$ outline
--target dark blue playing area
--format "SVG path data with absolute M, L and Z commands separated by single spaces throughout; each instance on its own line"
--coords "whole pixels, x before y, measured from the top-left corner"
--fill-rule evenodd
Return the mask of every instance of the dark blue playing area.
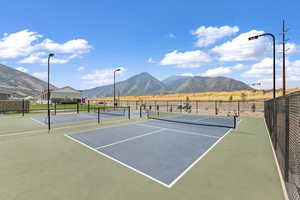
M 52 115 L 50 120 L 51 124 L 56 125 L 54 124 L 70 123 L 83 121 L 92 120 L 97 120 L 98 118 L 98 117 L 97 113 L 80 113 L 78 114 L 72 113 L 70 114 L 66 114 Z M 44 116 L 40 117 L 33 117 L 32 119 L 40 123 L 45 125 L 48 124 L 48 120 L 47 116 Z M 126 118 L 126 115 L 122 116 L 119 116 L 102 114 L 100 115 L 100 119 L 104 119 L 108 118 L 119 117 Z
M 216 144 L 230 131 L 230 128 L 184 124 L 155 120 L 147 120 L 149 121 L 128 124 L 110 128 L 102 128 L 89 131 L 65 135 L 69 138 L 99 153 L 104 156 L 113 160 L 167 187 L 171 187 Z

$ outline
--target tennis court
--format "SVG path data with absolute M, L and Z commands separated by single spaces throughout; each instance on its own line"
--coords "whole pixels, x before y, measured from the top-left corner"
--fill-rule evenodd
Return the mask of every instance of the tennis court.
M 116 118 L 129 118 L 130 111 L 127 109 L 123 108 L 105 109 L 107 110 L 102 109 L 98 109 L 92 110 L 88 112 L 89 111 L 81 111 L 77 113 L 76 112 L 66 113 L 62 113 L 55 115 L 51 115 L 50 118 L 50 123 L 54 125 L 59 124 L 77 122 L 91 120 L 98 120 Z M 32 117 L 31 119 L 41 124 L 46 125 L 48 124 L 48 117 L 46 116 L 39 116 L 35 117 Z
M 71 134 L 67 134 L 66 136 L 92 150 L 133 170 L 138 173 L 147 177 L 169 188 L 173 186 L 176 182 L 204 156 L 224 137 L 230 132 L 233 119 L 227 118 L 208 118 L 204 116 L 194 115 L 179 115 L 175 116 L 161 118 L 164 120 L 149 120 L 145 122 L 140 122 L 109 128 L 105 128 Z M 174 123 L 180 121 L 182 123 Z

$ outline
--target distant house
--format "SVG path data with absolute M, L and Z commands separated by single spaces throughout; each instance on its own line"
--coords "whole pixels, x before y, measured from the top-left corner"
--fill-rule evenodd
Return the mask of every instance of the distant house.
M 0 100 L 7 100 L 12 96 L 10 94 L 2 92 L 0 92 Z
M 50 99 L 52 103 L 56 102 L 57 103 L 81 103 L 83 102 L 82 91 L 74 89 L 74 88 L 68 86 L 66 87 L 60 88 L 55 90 L 51 90 L 50 93 Z M 43 102 L 47 101 L 47 94 L 48 96 L 47 90 L 43 92 L 40 97 L 41 102 Z

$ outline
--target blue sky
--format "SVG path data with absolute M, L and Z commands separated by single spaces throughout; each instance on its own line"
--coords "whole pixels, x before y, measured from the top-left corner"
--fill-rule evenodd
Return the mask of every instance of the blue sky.
M 115 66 L 121 66 L 123 71 L 118 74 L 118 79 L 122 80 L 138 73 L 146 71 L 158 78 L 163 79 L 171 75 L 179 75 L 224 76 L 234 78 L 249 83 L 261 83 L 260 88 L 270 88 L 272 73 L 272 49 L 270 39 L 266 37 L 250 42 L 246 39 L 252 35 L 268 32 L 275 34 L 277 41 L 278 87 L 281 87 L 281 34 L 282 19 L 286 19 L 288 31 L 287 36 L 288 40 L 287 65 L 288 87 L 300 87 L 300 81 L 300 11 L 300 1 L 273 1 L 220 1 L 215 0 L 205 1 L 153 1 L 140 0 L 136 1 L 115 1 L 111 0 L 103 1 L 11 1 L 1 1 L 0 40 L 0 62 L 46 80 L 46 58 L 48 53 L 53 51 L 56 55 L 52 61 L 51 82 L 59 87 L 69 85 L 79 89 L 83 89 L 112 83 L 112 71 Z

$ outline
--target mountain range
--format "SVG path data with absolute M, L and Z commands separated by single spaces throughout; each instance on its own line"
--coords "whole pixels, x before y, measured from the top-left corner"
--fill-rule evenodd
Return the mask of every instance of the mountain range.
M 246 90 L 252 89 L 250 86 L 240 81 L 224 77 L 212 77 L 190 76 L 181 76 L 177 75 L 169 77 L 162 81 L 157 79 L 147 72 L 143 72 L 123 81 L 116 83 L 116 96 L 132 96 L 156 94 L 183 93 L 190 93 L 212 91 L 223 91 Z M 16 97 L 35 96 L 39 95 L 44 90 L 47 88 L 47 83 L 33 76 L 10 67 L 0 64 L 0 92 L 9 93 Z M 109 85 L 103 86 L 85 90 L 83 91 L 84 97 L 106 97 L 113 96 L 113 84 Z M 55 89 L 57 88 L 51 84 L 51 89 Z
M 7 66 L 0 64 L 0 92 L 3 92 L 8 93 L 16 97 L 34 96 L 38 95 L 44 90 L 47 88 L 47 83 L 35 77 L 28 74 Z M 51 84 L 51 89 L 55 89 L 56 87 L 52 85 Z
M 177 75 L 173 76 L 161 81 L 157 79 L 147 72 L 143 72 L 128 79 L 121 82 L 116 83 L 116 95 L 125 96 L 133 96 L 144 95 L 157 94 L 180 93 L 192 93 L 196 92 L 219 91 L 251 90 L 252 88 L 246 84 L 240 81 L 229 78 L 223 77 L 212 77 L 190 76 L 181 76 Z M 84 96 L 89 98 L 94 97 L 106 97 L 113 96 L 113 85 L 107 85 L 85 90 L 84 91 Z

